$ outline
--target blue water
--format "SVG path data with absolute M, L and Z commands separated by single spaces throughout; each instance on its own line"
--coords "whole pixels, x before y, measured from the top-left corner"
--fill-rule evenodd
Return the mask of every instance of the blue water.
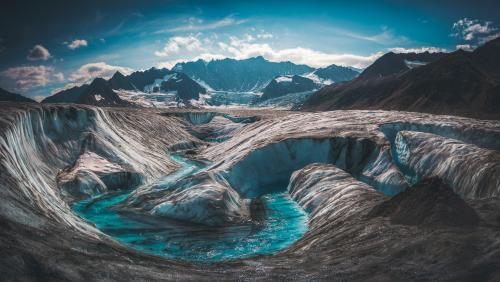
M 308 221 L 307 214 L 289 197 L 288 193 L 274 193 L 265 195 L 260 198 L 261 206 L 265 212 L 261 213 L 259 219 L 245 224 L 216 228 L 176 221 L 165 218 L 138 215 L 131 213 L 120 213 L 112 207 L 125 200 L 132 191 L 123 192 L 107 193 L 75 203 L 73 207 L 74 211 L 83 218 L 95 224 L 97 228 L 129 247 L 148 253 L 178 260 L 201 262 L 215 262 L 275 253 L 289 246 L 303 236 L 308 227 Z M 186 176 L 200 171 L 204 167 L 199 164 L 177 155 L 170 156 L 183 167 L 159 181 L 167 187 L 169 183 Z

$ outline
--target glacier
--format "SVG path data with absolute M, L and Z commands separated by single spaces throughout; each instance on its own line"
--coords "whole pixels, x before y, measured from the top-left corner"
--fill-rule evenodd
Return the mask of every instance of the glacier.
M 307 113 L 262 109 L 219 109 L 201 110 L 149 108 L 143 109 L 106 108 L 76 105 L 4 104 L 0 116 L 0 239 L 4 254 L 0 268 L 7 277 L 29 278 L 29 269 L 36 264 L 42 278 L 68 280 L 101 280 L 106 278 L 136 280 L 160 280 L 168 276 L 183 280 L 256 279 L 286 280 L 291 279 L 327 280 L 336 277 L 345 280 L 406 280 L 458 280 L 466 275 L 493 280 L 499 275 L 500 250 L 498 240 L 500 122 L 396 111 L 340 111 Z M 458 195 L 462 209 L 477 214 L 467 226 L 446 224 L 442 219 L 431 225 L 410 224 L 393 219 L 415 215 L 400 205 L 401 214 L 372 216 L 379 207 L 408 203 L 418 206 L 418 196 L 411 192 L 432 182 L 424 182 L 430 177 L 438 179 L 452 191 L 435 195 Z M 453 201 L 438 201 L 440 209 L 429 209 L 431 219 L 438 218 L 436 212 L 456 207 Z M 103 212 L 107 221 L 125 226 L 108 226 L 97 218 L 95 212 Z M 204 243 L 220 239 L 211 256 Z M 195 241 L 186 234 L 196 234 L 197 226 L 205 226 Z M 182 245 L 190 243 L 194 251 L 181 253 Z M 168 241 L 157 241 L 158 234 L 167 234 Z M 236 234 L 242 238 L 237 243 L 228 239 Z M 134 229 L 144 235 L 140 243 Z M 204 259 L 206 264 L 186 260 Z M 229 252 L 236 260 L 227 260 Z M 65 253 L 64 261 L 57 255 Z

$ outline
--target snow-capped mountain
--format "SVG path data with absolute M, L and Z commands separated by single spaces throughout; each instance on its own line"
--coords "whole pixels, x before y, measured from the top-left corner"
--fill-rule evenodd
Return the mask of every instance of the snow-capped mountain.
M 348 81 L 353 79 L 359 75 L 359 73 L 347 67 L 339 66 L 333 64 L 324 68 L 320 68 L 308 74 L 303 76 L 306 77 L 314 81 L 319 84 L 325 85 L 329 85 L 338 82 Z
M 244 92 L 257 91 L 263 89 L 274 77 L 282 75 L 298 75 L 312 72 L 315 69 L 305 65 L 299 65 L 289 62 L 271 62 L 260 56 L 243 60 L 237 60 L 228 58 L 221 60 L 215 60 L 208 62 L 201 60 L 190 62 L 178 63 L 172 70 L 185 73 L 191 78 L 202 81 L 211 88 L 218 91 L 227 91 Z
M 275 98 L 289 94 L 303 92 L 308 91 L 312 91 L 321 87 L 321 85 L 312 80 L 308 78 L 296 75 L 287 75 L 285 76 L 280 76 L 276 77 L 263 89 L 263 93 L 260 99 L 262 101 Z
M 90 84 L 86 84 L 61 91 L 43 100 L 42 103 L 72 103 L 93 105 L 100 106 L 132 106 L 129 102 L 123 100 L 112 90 L 110 82 L 100 78 L 95 78 Z
M 110 84 L 114 86 L 113 89 L 129 90 L 133 90 L 148 93 L 166 93 L 175 94 L 177 99 L 182 101 L 197 100 L 199 99 L 199 95 L 206 93 L 206 89 L 190 78 L 186 74 L 168 70 L 169 69 L 160 69 L 152 68 L 145 71 L 137 71 L 128 76 L 124 76 L 118 73 L 113 76 L 110 80 Z

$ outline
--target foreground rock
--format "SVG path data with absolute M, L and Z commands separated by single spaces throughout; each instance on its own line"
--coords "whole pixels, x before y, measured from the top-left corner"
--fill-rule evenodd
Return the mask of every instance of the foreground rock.
M 479 217 L 476 212 L 462 199 L 457 195 L 445 184 L 438 178 L 430 178 L 422 181 L 410 189 L 377 206 L 370 212 L 370 216 L 382 216 L 389 217 L 394 224 L 413 225 L 422 225 L 467 227 L 478 226 Z

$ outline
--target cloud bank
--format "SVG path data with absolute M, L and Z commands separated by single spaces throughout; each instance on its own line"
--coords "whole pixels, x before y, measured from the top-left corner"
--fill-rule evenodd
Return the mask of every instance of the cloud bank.
M 30 89 L 35 87 L 44 86 L 52 82 L 60 82 L 64 80 L 64 76 L 61 72 L 56 72 L 53 67 L 40 65 L 41 66 L 30 66 L 12 67 L 5 70 L 0 73 L 0 76 L 15 81 L 16 87 L 17 90 L 23 92 Z
M 41 60 L 45 61 L 49 59 L 51 56 L 50 52 L 44 47 L 41 45 L 35 45 L 29 52 L 27 58 L 28 60 L 33 61 Z
M 87 83 L 94 79 L 98 77 L 107 79 L 111 77 L 115 72 L 120 71 L 122 74 L 127 75 L 134 71 L 133 69 L 125 67 L 109 65 L 104 62 L 97 62 L 95 63 L 91 63 L 83 65 L 69 76 L 69 80 L 75 83 L 80 84 Z
M 272 34 L 264 32 L 256 34 L 246 34 L 240 37 L 233 36 L 229 36 L 227 40 L 220 40 L 216 37 L 209 38 L 207 37 L 203 38 L 200 34 L 184 36 L 175 36 L 170 38 L 162 49 L 153 53 L 157 56 L 162 57 L 170 57 L 170 60 L 159 62 L 156 66 L 161 67 L 171 68 L 177 63 L 185 61 L 195 61 L 199 59 L 207 61 L 226 58 L 232 58 L 240 60 L 258 56 L 262 56 L 272 62 L 289 61 L 299 64 L 306 64 L 313 67 L 324 67 L 333 64 L 363 68 L 369 65 L 384 53 L 378 52 L 368 55 L 360 55 L 341 53 L 330 53 L 302 47 L 278 49 L 263 40 L 275 38 Z M 176 55 L 181 57 L 171 59 Z
M 453 28 L 454 32 L 452 36 L 459 38 L 468 42 L 460 45 L 468 45 L 473 48 L 477 46 L 485 43 L 496 38 L 500 37 L 500 33 L 498 28 L 490 21 L 483 21 L 476 19 L 463 18 L 459 20 L 453 24 Z

